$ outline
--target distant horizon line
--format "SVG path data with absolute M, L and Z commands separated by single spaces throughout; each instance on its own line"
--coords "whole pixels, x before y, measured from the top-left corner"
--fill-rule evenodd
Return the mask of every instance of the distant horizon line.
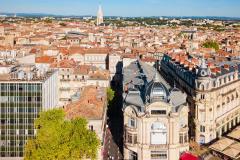
M 142 17 L 160 17 L 158 18 L 163 17 L 180 17 L 178 18 L 185 17 L 204 17 L 221 18 L 227 18 L 240 19 L 240 16 L 224 16 L 208 15 L 204 15 L 206 16 L 200 15 L 202 16 L 198 15 L 199 16 L 195 15 L 186 15 L 182 16 L 172 15 L 161 15 L 145 16 L 128 16 L 112 15 L 106 15 L 103 17 L 123 17 L 123 18 L 127 17 L 131 18 Z M 15 12 L 17 13 L 11 12 L 0 12 L 0 14 L 13 15 L 17 14 L 34 15 L 45 15 L 54 16 L 71 17 L 69 16 L 82 17 L 87 16 L 96 17 L 96 15 L 86 14 L 85 15 L 83 14 L 79 15 L 81 14 L 65 14 L 65 15 L 54 13 L 35 12 Z

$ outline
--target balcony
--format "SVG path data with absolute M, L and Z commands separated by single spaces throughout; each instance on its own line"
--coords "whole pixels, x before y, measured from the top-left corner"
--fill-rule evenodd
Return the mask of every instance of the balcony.
M 82 82 L 86 82 L 86 79 L 73 79 L 73 81 Z
M 68 102 L 72 99 L 66 98 L 61 98 L 58 100 Z
M 149 149 L 164 149 L 169 147 L 169 144 L 150 144 L 149 147 Z
M 72 89 L 69 87 L 62 87 L 61 86 L 60 91 L 70 91 Z
M 67 82 L 71 81 L 71 79 L 60 79 L 60 82 Z

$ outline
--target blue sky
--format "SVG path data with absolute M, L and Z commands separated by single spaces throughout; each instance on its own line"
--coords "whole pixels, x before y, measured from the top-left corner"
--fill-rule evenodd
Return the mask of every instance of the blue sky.
M 35 13 L 49 13 L 65 15 L 96 15 L 98 5 L 101 1 L 105 15 L 110 16 L 223 16 L 240 17 L 240 0 L 100 0 L 102 1 L 96 0 L 0 0 L 0 12 Z

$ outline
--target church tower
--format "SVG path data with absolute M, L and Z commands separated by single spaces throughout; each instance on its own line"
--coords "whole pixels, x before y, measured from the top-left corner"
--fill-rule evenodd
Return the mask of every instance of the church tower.
M 97 16 L 97 24 L 98 26 L 103 23 L 103 11 L 101 5 L 99 5 Z

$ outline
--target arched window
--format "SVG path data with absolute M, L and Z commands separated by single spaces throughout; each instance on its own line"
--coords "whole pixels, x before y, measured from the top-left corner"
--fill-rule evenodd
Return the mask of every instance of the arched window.
M 163 123 L 159 122 L 156 122 L 152 124 L 151 129 L 151 144 L 166 144 L 167 142 L 167 128 Z
M 200 135 L 199 142 L 201 144 L 205 144 L 205 136 L 204 135 Z
M 211 133 L 210 136 L 210 141 L 213 140 L 213 137 Z
M 205 89 L 204 84 L 200 84 L 199 88 L 201 89 L 199 90 L 204 90 Z
M 217 87 L 217 82 L 215 81 L 217 80 L 213 81 L 213 87 Z
M 231 101 L 235 100 L 234 99 L 234 95 L 231 96 Z
M 227 103 L 229 103 L 230 102 L 230 98 L 228 96 L 227 98 Z
M 227 77 L 224 77 L 224 85 L 227 81 Z

